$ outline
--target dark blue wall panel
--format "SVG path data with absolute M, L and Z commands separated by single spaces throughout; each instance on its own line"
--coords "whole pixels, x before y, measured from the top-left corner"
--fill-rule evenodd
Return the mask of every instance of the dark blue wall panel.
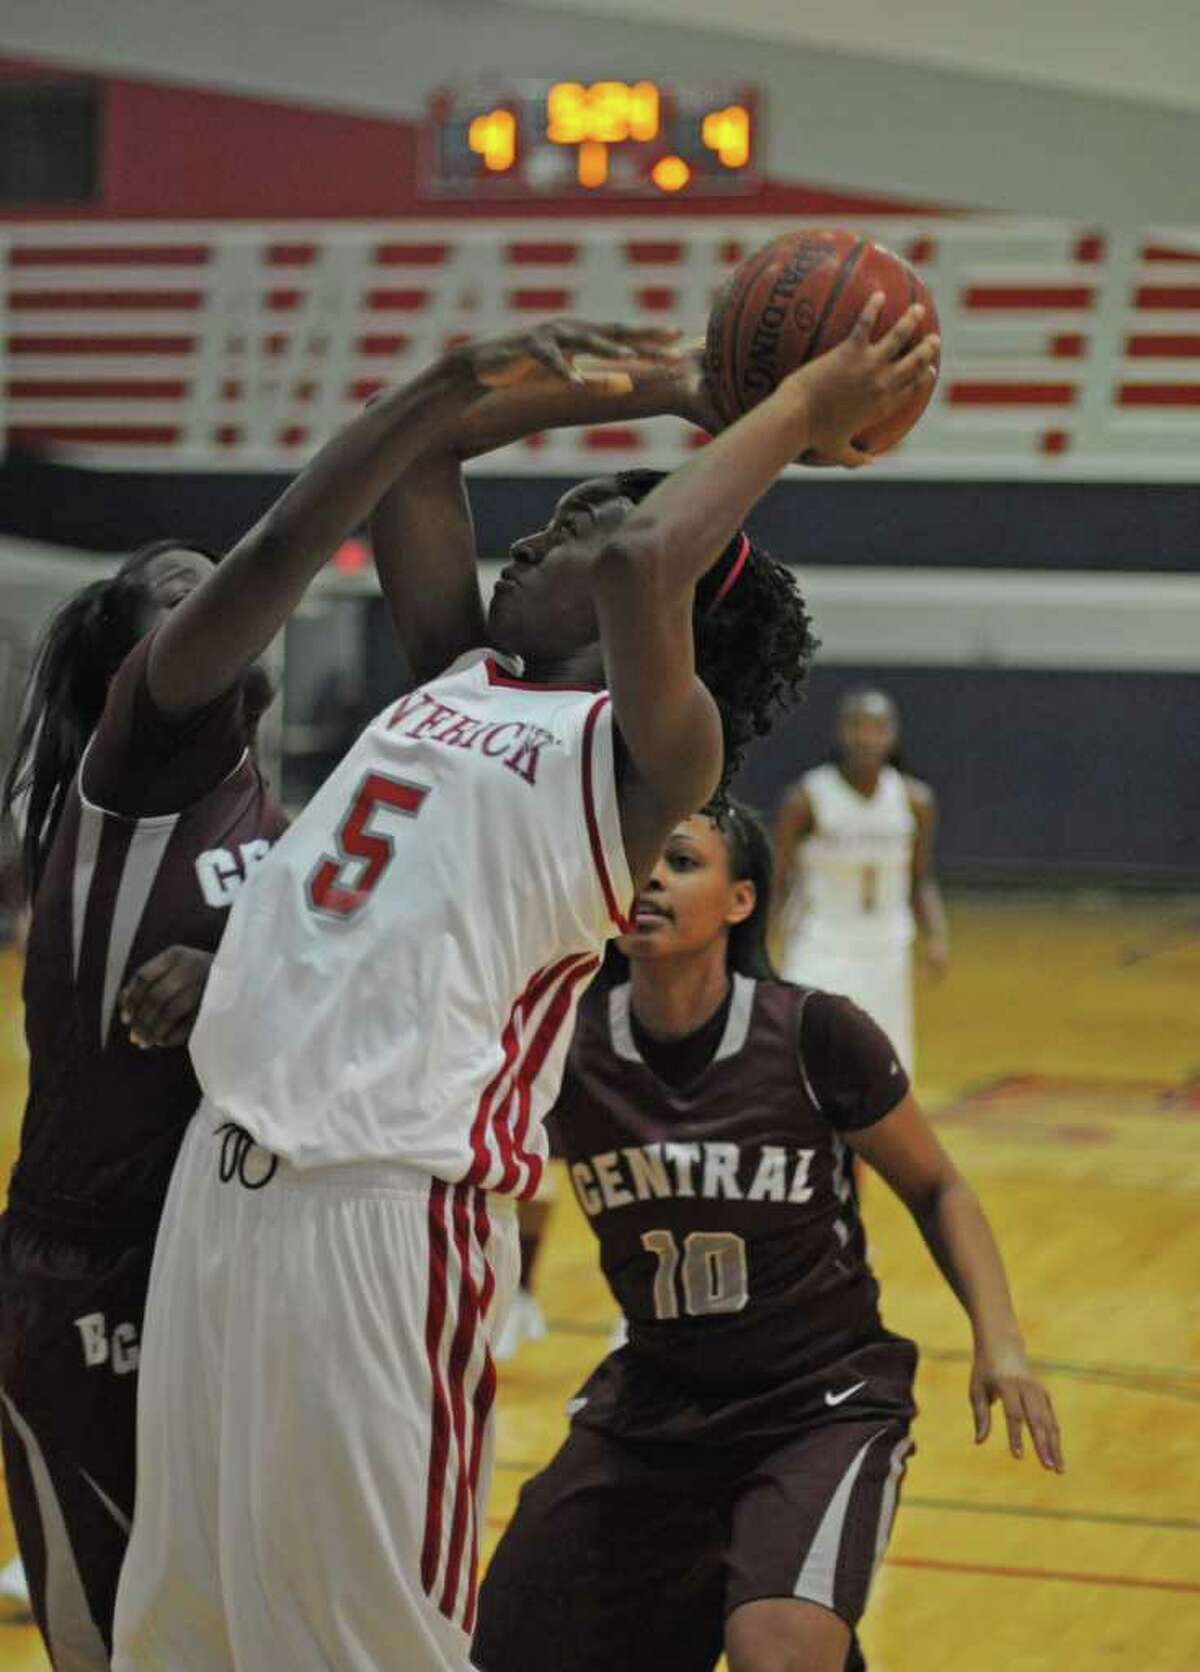
M 1200 682 L 1187 676 L 976 669 L 815 668 L 807 702 L 749 755 L 737 788 L 756 806 L 773 813 L 788 781 L 827 752 L 837 695 L 853 684 L 879 684 L 896 699 L 904 717 L 904 764 L 935 787 L 941 806 L 940 852 L 946 872 L 967 876 L 1074 875 L 1200 883 Z

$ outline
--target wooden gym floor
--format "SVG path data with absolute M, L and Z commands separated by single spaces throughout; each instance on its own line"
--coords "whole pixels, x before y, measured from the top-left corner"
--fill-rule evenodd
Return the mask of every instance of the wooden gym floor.
M 1200 1666 L 1200 1072 L 1200 901 L 1135 902 L 1096 895 L 1021 900 L 969 895 L 952 901 L 956 962 L 946 983 L 920 990 L 920 1091 L 949 1147 L 986 1202 L 1008 1262 L 1032 1355 L 1050 1385 L 1064 1432 L 1069 1472 L 1059 1479 L 1010 1460 L 995 1436 L 981 1452 L 972 1447 L 966 1392 L 969 1339 L 964 1323 L 905 1216 L 881 1186 L 868 1183 L 867 1212 L 888 1322 L 920 1342 L 918 1453 L 910 1470 L 890 1552 L 876 1585 L 863 1636 L 872 1672 L 1091 1672 L 1110 1665 L 1140 1672 L 1195 1672 Z M 501 1528 L 523 1477 L 549 1457 L 565 1429 L 564 1404 L 602 1351 L 615 1311 L 596 1271 L 591 1235 L 565 1189 L 561 1188 L 537 1286 L 552 1328 L 548 1340 L 524 1348 L 502 1377 L 498 1455 L 490 1534 Z M 0 1163 L 6 1172 L 17 1137 L 23 1074 L 16 958 L 0 953 Z M 0 1603 L 0 1668 L 12 1672 L 46 1668 L 34 1631 Z M 0 1562 L 14 1549 L 7 1519 L 0 1520 Z

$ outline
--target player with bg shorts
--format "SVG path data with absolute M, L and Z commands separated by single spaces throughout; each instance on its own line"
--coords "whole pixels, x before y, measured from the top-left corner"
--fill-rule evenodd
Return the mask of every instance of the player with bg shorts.
M 234 896 L 287 823 L 257 768 L 253 747 L 257 721 L 272 692 L 261 668 L 239 668 L 198 710 L 166 713 L 155 698 L 148 666 L 160 622 L 214 574 L 210 555 L 164 540 L 131 555 L 113 575 L 82 588 L 52 618 L 40 641 L 3 797 L 4 812 L 21 834 L 23 898 L 32 904 L 23 985 L 30 1086 L 0 1234 L 0 1415 L 7 1489 L 32 1610 L 55 1667 L 102 1672 L 109 1666 L 113 1609 L 135 1496 L 135 1418 L 139 1344 L 156 1227 L 178 1145 L 200 1099 L 183 1040 L 165 1037 L 160 1052 L 138 1051 L 122 1023 L 120 992 L 131 971 L 173 947 L 182 990 L 205 972 Z
M 943 974 L 949 958 L 947 917 L 932 866 L 937 805 L 931 788 L 891 764 L 900 733 L 896 704 L 882 691 L 864 689 L 847 692 L 838 704 L 834 759 L 806 773 L 786 797 L 776 823 L 774 896 L 780 916 L 781 966 L 784 978 L 848 995 L 874 1018 L 891 1038 L 909 1075 L 914 1074 L 915 1056 L 911 951 L 919 930 L 930 969 Z
M 971 1321 L 975 1348 L 969 1388 L 976 1441 L 987 1437 L 991 1402 L 1001 1401 L 1014 1456 L 1028 1427 L 1044 1468 L 1062 1469 L 1061 1443 L 1049 1397 L 1027 1362 L 1000 1255 L 981 1206 L 926 1122 L 884 1032 L 847 998 L 776 980 L 764 949 L 771 862 L 766 836 L 743 807 L 724 800 L 677 825 L 638 900 L 609 985 L 597 984 L 583 1001 L 553 1122 L 611 1291 L 629 1322 L 628 1344 L 606 1357 L 570 1404 L 571 1432 L 552 1461 L 526 1484 L 485 1577 L 472 1662 L 483 1672 L 711 1672 L 723 1651 L 732 1672 L 861 1672 L 864 1663 L 853 1636 L 887 1543 L 910 1450 L 916 1346 L 884 1326 L 849 1167 L 851 1151 L 870 1163 L 903 1201 Z M 925 1645 L 927 1665 L 956 1664 L 958 1645 Z
M 805 611 L 789 572 L 752 547 L 739 522 L 787 462 L 810 446 L 850 464 L 862 461 L 850 438 L 931 376 L 937 343 L 909 347 L 919 309 L 873 345 L 876 296 L 850 340 L 793 376 L 674 475 L 637 494 L 611 478 L 583 484 L 560 499 L 550 527 L 516 544 L 484 618 L 461 459 L 554 422 L 579 423 L 604 400 L 569 360 L 581 352 L 629 363 L 602 415 L 701 408 L 690 361 L 662 362 L 663 334 L 563 323 L 456 348 L 369 412 L 404 411 L 426 434 L 372 519 L 376 558 L 417 686 L 380 712 L 250 882 L 232 911 L 190 1044 L 205 1099 L 186 1136 L 163 1215 L 148 1303 L 139 1404 L 139 1496 L 116 1608 L 115 1672 L 228 1668 L 463 1669 L 476 1607 L 476 1552 L 490 1469 L 495 1372 L 489 1347 L 516 1278 L 515 1200 L 535 1192 L 546 1154 L 543 1119 L 558 1089 L 574 1008 L 678 817 L 704 800 L 803 678 L 809 641 Z M 296 588 L 280 564 L 277 600 Z

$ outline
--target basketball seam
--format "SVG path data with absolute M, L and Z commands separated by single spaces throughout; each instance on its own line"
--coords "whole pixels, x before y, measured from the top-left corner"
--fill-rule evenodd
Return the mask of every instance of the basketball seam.
M 741 371 L 740 356 L 742 315 L 747 305 L 751 292 L 762 274 L 762 270 L 775 256 L 778 240 L 773 240 L 760 254 L 760 259 L 743 284 L 733 323 L 733 329 L 726 334 L 730 345 L 729 352 L 732 364 L 730 384 L 735 402 L 741 404 Z
M 805 365 L 817 357 L 820 352 L 820 337 L 830 315 L 854 270 L 859 263 L 868 246 L 868 240 L 859 240 L 846 257 L 831 287 L 820 316 L 810 338 L 809 349 L 804 361 Z

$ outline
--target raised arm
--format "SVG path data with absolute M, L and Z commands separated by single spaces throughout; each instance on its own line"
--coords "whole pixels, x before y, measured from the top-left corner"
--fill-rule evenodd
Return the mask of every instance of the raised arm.
M 516 357 L 497 363 L 496 344 L 469 344 L 487 391 L 430 440 L 378 503 L 369 527 L 377 569 L 401 643 L 418 681 L 440 672 L 454 657 L 484 641 L 484 614 L 478 585 L 475 537 L 462 471 L 463 461 L 547 429 L 676 413 L 705 424 L 707 414 L 698 392 L 698 362 L 693 356 L 660 358 L 674 341 L 675 332 L 555 320 L 503 342 Z M 568 356 L 584 352 L 605 362 L 581 372 Z
M 312 578 L 338 545 L 364 521 L 386 488 L 410 460 L 481 394 L 471 359 L 457 351 L 443 357 L 424 373 L 372 404 L 329 441 L 256 526 L 241 539 L 209 579 L 166 619 L 154 640 L 147 671 L 150 694 L 162 712 L 180 716 L 195 711 L 229 688 L 286 621 Z
M 844 343 L 784 380 L 778 389 L 656 488 L 601 546 L 595 560 L 595 591 L 609 687 L 629 762 L 621 787 L 622 828 L 635 881 L 647 876 L 672 826 L 707 800 L 722 775 L 722 738 L 716 704 L 696 676 L 691 614 L 696 584 L 785 465 L 809 450 L 850 466 L 866 462 L 850 439 L 877 417 L 895 411 L 932 372 L 938 345 L 935 337 L 909 348 L 921 311 L 913 308 L 875 344 L 870 337 L 883 300 L 877 293 Z

